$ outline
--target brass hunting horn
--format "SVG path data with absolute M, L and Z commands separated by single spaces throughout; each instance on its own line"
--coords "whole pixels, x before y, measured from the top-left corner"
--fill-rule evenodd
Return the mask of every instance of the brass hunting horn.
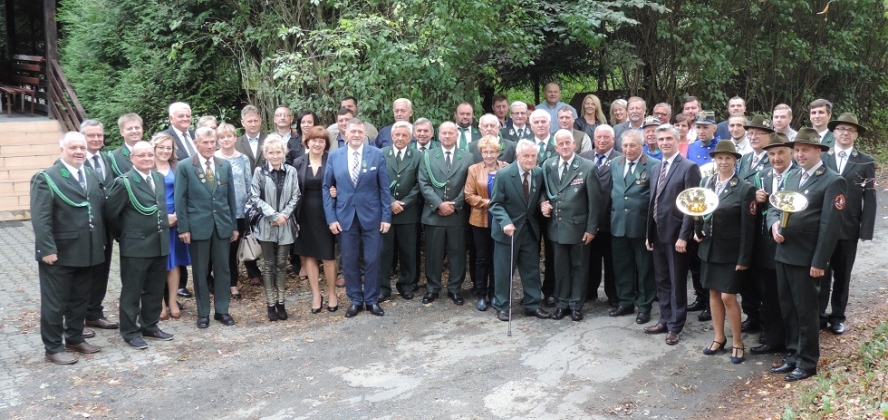
M 695 221 L 699 221 L 705 216 L 710 214 L 715 211 L 719 203 L 719 199 L 715 192 L 707 188 L 696 187 L 683 190 L 676 198 L 676 205 L 681 212 L 687 215 L 694 217 Z M 695 229 L 695 233 L 699 239 L 703 237 L 702 226 L 699 231 Z
M 804 210 L 808 205 L 808 201 L 803 194 L 797 192 L 785 190 L 782 190 L 770 195 L 769 201 L 772 206 L 782 211 L 781 224 L 781 228 L 785 228 L 787 224 L 790 214 L 796 212 Z

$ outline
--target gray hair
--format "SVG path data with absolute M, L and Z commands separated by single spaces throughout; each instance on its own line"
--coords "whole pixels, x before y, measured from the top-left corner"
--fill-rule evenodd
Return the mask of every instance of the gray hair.
M 100 121 L 93 119 L 88 119 L 86 120 L 85 120 L 81 123 L 79 132 L 82 133 L 88 128 L 91 127 L 98 127 L 104 130 L 104 126 L 103 125 Z
M 274 148 L 280 148 L 284 154 L 288 153 L 287 144 L 282 138 L 281 136 L 276 133 L 268 134 L 264 141 L 262 148 L 263 154 L 267 154 L 270 149 Z
M 393 103 L 393 107 L 399 103 L 399 102 L 406 103 L 407 107 L 412 110 L 412 103 L 409 99 L 403 98 L 397 98 Z
M 64 134 L 61 140 L 60 138 L 59 145 L 62 149 L 69 143 L 74 141 L 78 141 L 82 142 L 86 145 L 86 140 L 85 136 L 81 133 L 73 131 L 71 131 Z
M 564 138 L 564 137 L 568 138 L 573 142 L 575 141 L 573 137 L 573 135 L 571 131 L 564 129 L 559 129 L 553 136 L 556 141 L 557 142 L 560 138 Z
M 517 142 L 516 147 L 516 156 L 521 154 L 526 148 L 532 148 L 536 153 L 537 151 L 537 146 L 532 142 L 526 139 L 522 139 Z
M 430 125 L 434 130 L 434 126 L 433 123 L 427 118 L 423 117 L 416 120 L 413 125 L 414 127 L 419 125 L 426 124 Z
M 656 130 L 655 131 L 656 135 L 658 136 L 660 132 L 664 132 L 667 131 L 671 132 L 676 139 L 680 137 L 677 129 L 671 124 L 665 124 L 658 126 Z
M 190 112 L 191 112 L 191 108 L 190 107 L 187 103 L 183 102 L 174 102 L 169 106 L 168 111 L 169 115 L 172 116 L 175 111 L 182 109 L 186 109 Z
M 627 141 L 634 142 L 640 146 L 644 144 L 642 137 L 642 133 L 637 130 L 625 130 L 621 135 L 621 145 L 625 145 Z
M 551 123 L 551 115 L 546 111 L 542 109 L 535 109 L 530 115 L 528 120 L 533 121 L 535 117 L 536 118 L 540 117 L 544 117 L 547 122 Z
M 498 123 L 499 123 L 499 121 L 497 117 L 493 114 L 488 113 L 483 115 L 479 118 L 479 127 L 485 120 L 489 120 L 492 119 Z
M 612 136 L 614 136 L 615 132 L 612 126 L 606 124 L 602 124 L 595 128 L 593 135 L 594 136 L 598 135 L 599 130 L 605 131 L 609 131 Z
M 526 109 L 528 108 L 527 104 L 521 101 L 513 101 L 510 106 L 510 110 L 514 110 L 517 107 L 522 107 Z
M 216 131 L 213 129 L 209 127 L 200 127 L 195 130 L 195 139 L 199 139 L 205 137 L 211 136 L 216 139 Z
M 412 136 L 413 132 L 413 125 L 406 121 L 396 121 L 392 126 L 391 132 L 394 132 L 395 129 L 402 128 L 407 128 L 411 136 Z

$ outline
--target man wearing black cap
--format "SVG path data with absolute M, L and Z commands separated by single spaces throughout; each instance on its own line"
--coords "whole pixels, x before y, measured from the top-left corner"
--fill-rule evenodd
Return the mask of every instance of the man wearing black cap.
M 835 136 L 835 144 L 832 150 L 822 155 L 825 165 L 840 174 L 847 181 L 847 203 L 842 215 L 842 231 L 830 261 L 830 268 L 826 270 L 819 297 L 820 321 L 822 328 L 827 321 L 833 333 L 839 335 L 845 332 L 845 311 L 848 299 L 850 278 L 856 255 L 858 240 L 872 240 L 877 206 L 874 183 L 875 175 L 875 164 L 873 158 L 855 148 L 855 142 L 858 136 L 868 130 L 859 124 L 856 116 L 851 113 L 842 113 L 837 120 L 829 123 L 828 128 Z M 832 312 L 827 316 L 826 308 L 831 303 Z M 832 288 L 832 298 L 830 302 L 830 292 Z
M 775 258 L 781 311 L 787 331 L 787 353 L 782 365 L 771 369 L 775 373 L 785 373 L 785 381 L 797 381 L 815 375 L 820 353 L 819 344 L 818 316 L 819 310 L 817 302 L 820 284 L 841 232 L 842 213 L 847 204 L 845 179 L 831 169 L 825 167 L 821 159 L 821 152 L 829 150 L 828 146 L 821 144 L 819 134 L 812 128 L 801 128 L 792 143 L 795 158 L 801 169 L 786 176 L 785 190 L 797 192 L 805 197 L 808 207 L 792 212 L 785 226 L 781 226 L 783 211 L 775 208 L 768 212 L 767 221 L 777 246 Z

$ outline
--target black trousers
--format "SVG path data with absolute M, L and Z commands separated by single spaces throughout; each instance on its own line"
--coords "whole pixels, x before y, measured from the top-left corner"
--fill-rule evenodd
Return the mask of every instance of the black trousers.
M 86 317 L 87 320 L 96 320 L 105 318 L 102 304 L 107 292 L 114 241 L 109 235 L 106 240 L 104 254 L 105 258 L 105 262 L 94 266 L 91 275 L 90 295 Z
M 828 321 L 832 323 L 845 322 L 845 312 L 848 300 L 850 287 L 850 279 L 857 252 L 858 239 L 851 240 L 838 240 L 829 265 L 825 272 L 819 294 L 819 307 L 821 323 Z M 827 308 L 831 304 L 831 313 L 827 316 Z
M 788 352 L 785 362 L 799 368 L 811 371 L 815 370 L 819 359 L 819 335 L 818 304 L 817 300 L 820 286 L 820 278 L 814 278 L 810 276 L 810 267 L 785 264 L 778 261 L 776 265 L 778 291 L 781 311 L 787 333 L 786 347 Z
M 418 282 L 419 268 L 415 254 L 419 252 L 416 241 L 418 237 L 417 233 L 418 223 L 409 224 L 393 224 L 387 233 L 382 235 L 381 271 L 380 284 L 380 297 L 387 297 L 392 294 L 391 279 L 397 265 L 398 278 L 396 282 L 396 288 L 399 293 L 411 291 Z
M 760 325 L 762 321 L 760 317 L 762 298 L 760 291 L 760 283 L 751 277 L 755 271 L 753 270 L 745 270 L 737 273 L 741 280 L 740 294 L 741 298 L 741 309 L 747 316 L 747 320 Z
M 96 267 L 66 267 L 46 264 L 38 261 L 38 269 L 40 285 L 41 303 L 40 311 L 41 337 L 46 351 L 50 353 L 57 353 L 65 351 L 63 340 L 68 344 L 79 344 L 85 341 L 83 337 L 84 320 L 88 306 L 91 281 L 90 277 Z
M 587 300 L 593 300 L 598 298 L 598 289 L 602 282 L 602 275 L 603 277 L 605 294 L 609 303 L 619 303 L 619 297 L 616 290 L 613 258 L 612 235 L 608 232 L 599 232 L 588 246 L 590 255 L 589 259 L 588 280 L 586 295 Z
M 759 287 L 761 299 L 760 314 L 759 319 L 762 325 L 762 334 L 766 344 L 777 347 L 784 347 L 786 343 L 786 331 L 781 312 L 781 305 L 777 283 L 777 275 L 775 269 L 760 267 L 754 267 L 753 272 L 755 279 L 750 279 L 756 281 Z
M 690 240 L 687 245 L 688 263 L 688 271 L 690 271 L 692 281 L 692 285 L 697 299 L 702 300 L 706 307 L 709 308 L 709 290 L 702 286 L 700 273 L 701 269 L 701 261 L 698 256 L 698 244 L 695 240 Z
M 120 300 L 120 334 L 126 340 L 141 336 L 142 332 L 154 331 L 158 330 L 158 323 L 162 308 L 162 302 L 167 272 L 166 268 L 167 256 L 144 258 L 121 256 L 120 260 L 122 284 Z
M 472 276 L 474 291 L 477 297 L 492 300 L 495 286 L 494 279 L 494 262 L 493 257 L 494 253 L 495 243 L 491 235 L 491 228 L 487 228 L 472 226 L 472 232 L 474 239 L 476 261 L 474 271 L 472 271 Z
M 660 311 L 660 318 L 658 323 L 665 324 L 670 332 L 680 333 L 685 325 L 687 314 L 687 283 L 688 265 L 693 256 L 689 255 L 690 247 L 688 247 L 688 252 L 680 253 L 676 251 L 674 242 L 661 242 L 655 233 L 653 240 L 653 253 L 654 275 L 657 288 L 658 304 Z M 652 230 L 656 232 L 656 227 Z

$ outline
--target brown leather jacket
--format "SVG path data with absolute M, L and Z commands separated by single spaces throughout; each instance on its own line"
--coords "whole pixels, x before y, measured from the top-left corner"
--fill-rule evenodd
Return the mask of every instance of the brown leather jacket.
M 468 173 L 464 189 L 465 191 L 465 202 L 471 206 L 471 210 L 469 218 L 469 225 L 477 227 L 488 228 L 488 206 L 490 199 L 487 186 L 488 181 L 487 172 L 484 167 L 484 161 L 471 165 L 468 170 Z M 497 166 L 501 169 L 509 164 L 507 162 L 497 161 Z

